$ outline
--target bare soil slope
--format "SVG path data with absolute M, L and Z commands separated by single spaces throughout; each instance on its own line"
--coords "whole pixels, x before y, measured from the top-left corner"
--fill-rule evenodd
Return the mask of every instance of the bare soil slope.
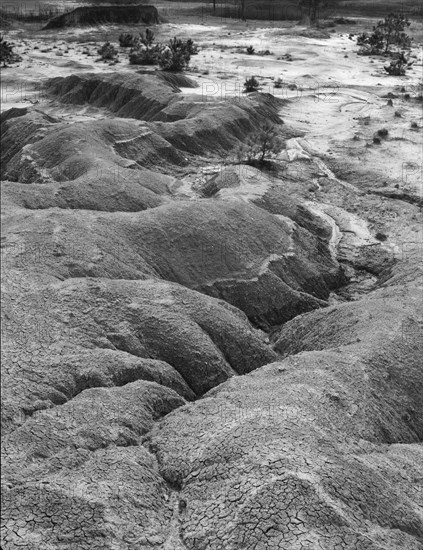
M 199 4 L 174 9 L 171 22 L 155 27 L 158 42 L 175 36 L 195 38 L 201 49 L 184 76 L 130 66 L 124 47 L 113 67 L 96 60 L 98 45 L 135 29 L 127 24 L 78 28 L 81 22 L 99 21 L 98 11 L 84 8 L 60 19 L 61 31 L 31 29 L 27 39 L 15 22 L 11 32 L 23 62 L 4 71 L 5 101 L 1 118 L 2 140 L 2 500 L 3 516 L 1 546 L 7 550 L 404 550 L 423 549 L 423 373 L 421 161 L 421 104 L 418 98 L 418 32 L 411 54 L 415 64 L 402 79 L 384 74 L 383 60 L 357 56 L 355 42 L 347 33 L 367 29 L 375 20 L 317 30 L 291 23 L 226 21 L 198 18 Z M 233 162 L 236 152 L 264 121 L 274 124 L 284 143 L 266 170 Z M 262 88 L 256 93 L 242 93 L 244 79 L 256 74 Z M 99 7 L 103 15 L 127 17 L 131 10 Z M 132 6 L 134 10 L 157 16 L 153 6 Z M 389 130 L 380 144 L 372 138 L 382 128 Z M 198 13 L 187 24 L 186 12 Z M 257 54 L 245 53 L 251 43 Z

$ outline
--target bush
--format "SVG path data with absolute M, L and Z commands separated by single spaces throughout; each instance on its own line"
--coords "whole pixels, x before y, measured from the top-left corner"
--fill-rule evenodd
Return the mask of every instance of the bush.
M 406 72 L 407 68 L 409 68 L 412 64 L 412 62 L 410 63 L 403 52 L 401 52 L 396 59 L 392 60 L 389 66 L 385 66 L 384 68 L 387 73 L 393 76 L 404 76 Z
M 383 128 L 384 129 L 380 129 L 377 131 L 377 135 L 380 137 L 387 137 L 389 133 L 387 129 Z
M 384 44 L 383 34 L 382 34 L 381 30 L 374 27 L 372 34 L 364 33 L 358 35 L 357 40 L 357 45 L 361 47 L 359 53 L 363 55 L 374 55 L 382 52 Z
M 119 37 L 119 43 L 121 47 L 129 47 L 133 48 L 136 47 L 139 40 L 138 38 L 133 36 L 132 34 L 127 33 L 125 34 L 121 34 Z
M 418 128 L 418 126 L 417 122 L 412 122 L 411 124 L 411 128 L 416 129 Z
M 159 59 L 162 48 L 160 45 L 156 45 L 148 47 L 139 43 L 138 47 L 134 48 L 130 51 L 129 58 L 130 64 L 139 65 L 154 65 L 159 63 Z
M 158 58 L 158 63 L 163 70 L 178 72 L 182 71 L 188 67 L 191 56 L 192 55 L 197 53 L 197 49 L 191 40 L 184 41 L 180 39 L 175 38 L 170 40 L 168 45 L 161 49 Z
M 255 52 L 255 50 L 253 46 L 251 45 L 246 48 L 246 53 L 250 55 L 253 55 Z
M 265 123 L 258 131 L 251 135 L 245 144 L 238 150 L 237 155 L 240 162 L 246 162 L 247 164 L 263 166 L 271 156 L 280 152 L 282 148 L 283 143 L 276 125 L 269 123 Z
M 116 49 L 110 42 L 106 42 L 102 47 L 98 49 L 98 53 L 100 56 L 102 60 L 114 60 L 116 59 L 118 55 L 118 51 Z
M 18 62 L 22 60 L 21 56 L 13 52 L 13 45 L 5 40 L 3 36 L 0 36 L 0 61 L 3 65 L 3 67 L 7 67 L 7 64 L 10 64 Z
M 377 232 L 375 236 L 376 239 L 383 242 L 387 240 L 388 238 L 386 234 L 379 232 Z
M 274 86 L 274 87 L 279 89 L 283 87 L 283 82 L 281 78 L 279 78 L 275 81 Z
M 389 54 L 391 45 L 396 45 L 401 48 L 409 48 L 411 44 L 411 39 L 404 31 L 410 24 L 406 16 L 398 13 L 396 14 L 391 13 L 383 21 L 379 21 L 375 27 L 373 27 L 372 33 L 363 33 L 358 36 L 357 41 L 357 45 L 362 47 L 359 53 L 367 55 L 380 54 Z
M 136 47 L 132 49 L 129 55 L 129 60 L 131 64 L 144 65 L 152 65 L 157 64 L 164 70 L 178 72 L 187 68 L 189 64 L 191 56 L 198 54 L 198 48 L 191 39 L 184 41 L 180 39 L 174 38 L 169 41 L 168 45 L 158 44 L 153 45 L 154 37 L 154 33 L 147 28 L 145 35 L 141 34 L 141 37 Z
M 257 79 L 253 76 L 245 80 L 244 85 L 244 92 L 246 93 L 253 92 L 258 90 L 260 86 L 260 84 Z

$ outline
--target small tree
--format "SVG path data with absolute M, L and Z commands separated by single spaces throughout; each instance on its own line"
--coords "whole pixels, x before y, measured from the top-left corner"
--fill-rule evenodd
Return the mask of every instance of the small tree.
M 145 35 L 142 33 L 140 33 L 140 39 L 141 43 L 148 47 L 149 47 L 153 44 L 155 36 L 154 35 L 153 31 L 152 31 L 148 28 L 147 27 Z
M 245 80 L 244 85 L 244 92 L 247 93 L 256 91 L 259 89 L 260 85 L 259 81 L 253 76 Z
M 118 51 L 116 49 L 110 42 L 106 42 L 102 47 L 98 49 L 98 53 L 100 56 L 102 60 L 114 60 L 116 59 L 118 55 Z
M 251 135 L 243 146 L 238 150 L 237 154 L 239 162 L 245 162 L 248 164 L 263 166 L 271 156 L 280 152 L 283 146 L 283 143 L 276 125 L 269 123 L 265 123 L 258 131 Z
M 197 55 L 198 53 L 198 48 L 194 43 L 192 39 L 187 39 L 186 42 L 186 47 L 190 55 Z
M 255 50 L 253 46 L 251 45 L 246 48 L 246 53 L 250 55 L 253 55 L 255 52 Z
M 358 36 L 356 44 L 362 47 L 361 53 L 368 54 L 389 54 L 391 46 L 394 45 L 404 49 L 409 48 L 411 44 L 411 39 L 404 31 L 406 27 L 410 26 L 410 23 L 405 15 L 399 13 L 395 14 L 391 13 L 383 21 L 379 21 L 375 27 L 373 27 L 372 33 L 363 33 Z

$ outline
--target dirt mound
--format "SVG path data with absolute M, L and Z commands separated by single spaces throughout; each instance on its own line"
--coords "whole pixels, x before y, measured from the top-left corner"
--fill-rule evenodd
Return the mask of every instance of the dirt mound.
M 158 74 L 121 74 L 117 73 L 103 74 L 92 74 L 88 73 L 54 78 L 46 82 L 46 92 L 57 98 L 63 103 L 80 104 L 89 104 L 95 107 L 106 108 L 117 116 L 127 118 L 134 118 L 148 121 L 154 120 L 169 103 L 174 100 L 179 89 L 175 83 L 178 79 L 171 79 L 167 80 Z
M 27 115 L 28 113 L 28 108 L 15 108 L 17 107 L 6 110 L 1 113 L 0 114 L 0 124 L 4 124 L 9 119 L 21 116 Z
M 162 476 L 179 490 L 178 498 L 186 504 L 178 516 L 182 541 L 186 547 L 200 548 L 196 541 L 211 549 L 232 548 L 247 550 L 258 547 L 323 548 L 413 550 L 421 548 L 423 538 L 421 469 L 423 465 L 422 364 L 423 343 L 419 275 L 407 283 L 376 290 L 361 302 L 344 304 L 302 315 L 284 326 L 277 341 L 277 350 L 290 355 L 281 362 L 263 367 L 235 381 L 229 381 L 212 390 L 199 402 L 180 409 L 154 428 L 150 436 L 150 450 L 157 455 Z
M 135 170 L 116 167 L 111 169 L 98 168 L 70 182 L 58 183 L 45 183 L 41 185 L 30 185 L 11 182 L 2 182 L 2 197 L 5 202 L 9 200 L 14 204 L 27 209 L 42 209 L 55 208 L 108 211 L 135 212 L 159 206 L 167 202 L 170 195 L 170 187 L 176 184 L 176 179 L 144 169 Z
M 160 278 L 176 282 L 215 297 L 222 298 L 244 311 L 250 319 L 261 326 L 283 322 L 302 312 L 326 305 L 330 290 L 343 282 L 343 274 L 325 242 L 294 223 L 288 218 L 277 217 L 255 206 L 238 199 L 225 202 L 186 201 L 171 203 L 134 214 L 82 212 L 66 210 L 43 210 L 28 219 L 28 211 L 11 205 L 4 213 L 5 226 L 4 230 L 5 242 L 10 242 L 7 258 L 10 267 L 19 268 L 24 260 L 27 271 L 62 278 L 90 276 L 131 279 Z M 26 252 L 38 247 L 42 247 L 42 258 Z M 25 218 L 25 231 L 15 232 Z
M 141 379 L 162 384 L 188 399 L 201 394 L 233 375 L 247 372 L 277 358 L 259 331 L 254 330 L 240 311 L 223 302 L 177 285 L 157 280 L 133 281 L 98 279 L 74 279 L 64 282 L 41 286 L 30 284 L 34 279 L 19 279 L 16 271 L 8 269 L 4 276 L 4 308 L 3 327 L 7 342 L 3 348 L 5 364 L 3 410 L 4 428 L 9 429 L 23 415 L 32 415 L 35 410 L 43 409 L 67 402 L 88 388 L 118 386 Z M 33 351 L 36 347 L 38 356 L 35 362 Z
M 89 74 L 51 79 L 47 84 L 47 92 L 64 103 L 86 104 L 105 109 L 120 117 L 139 119 L 154 123 L 149 127 L 178 150 L 195 155 L 203 155 L 211 152 L 215 155 L 225 154 L 245 140 L 249 134 L 266 121 L 282 125 L 277 111 L 285 102 L 268 94 L 257 94 L 246 98 L 221 101 L 215 98 L 210 98 L 206 102 L 200 95 L 186 96 L 179 94 L 179 86 L 186 83 L 178 76 L 165 76 L 161 73 L 153 74 L 132 75 L 112 74 L 95 75 Z M 286 138 L 290 138 L 293 134 L 289 127 L 281 126 L 281 134 Z
M 154 457 L 139 444 L 143 434 L 163 415 L 184 404 L 184 399 L 170 389 L 151 382 L 137 381 L 120 388 L 98 388 L 85 390 L 68 403 L 49 411 L 42 411 L 31 418 L 21 427 L 3 441 L 5 483 L 3 492 L 4 516 L 3 544 L 10 549 L 25 540 L 25 548 L 50 547 L 91 549 L 110 548 L 118 541 L 120 546 L 127 545 L 128 535 L 139 542 L 162 529 L 165 534 L 169 529 L 167 525 L 172 512 L 168 488 L 158 473 Z M 35 522 L 22 524 L 20 518 L 28 518 L 30 514 Z
M 128 177 L 130 181 L 142 181 L 142 174 L 137 178 L 135 171 L 141 168 L 158 167 L 174 172 L 174 167 L 186 165 L 186 157 L 144 123 L 119 119 L 115 119 L 72 123 L 57 120 L 33 111 L 26 116 L 10 119 L 2 126 L 2 179 L 25 183 L 43 183 L 71 181 L 78 181 L 83 187 L 85 182 L 107 179 L 115 180 L 117 185 Z
M 159 17 L 157 9 L 151 5 L 137 5 L 130 4 L 126 5 L 111 5 L 79 7 L 71 11 L 58 16 L 49 21 L 43 30 L 56 29 L 65 27 L 80 26 L 93 26 L 108 23 L 117 24 L 144 23 L 148 25 L 159 23 Z

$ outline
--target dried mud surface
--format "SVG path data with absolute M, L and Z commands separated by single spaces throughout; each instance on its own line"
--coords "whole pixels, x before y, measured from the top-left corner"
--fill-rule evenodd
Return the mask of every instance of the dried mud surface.
M 124 24 L 54 31 L 33 29 L 25 39 L 17 23 L 9 30 L 24 61 L 2 74 L 2 343 L 2 548 L 9 550 L 318 550 L 421 550 L 423 546 L 423 336 L 421 103 L 414 99 L 421 64 L 416 33 L 415 66 L 403 80 L 384 75 L 382 61 L 357 56 L 352 42 L 345 27 L 323 35 L 295 24 L 241 23 L 181 14 L 154 28 L 159 39 L 171 36 L 192 37 L 201 47 L 186 75 L 171 75 L 128 65 L 123 49 L 114 67 L 94 61 L 97 45 L 133 28 Z M 275 124 L 285 141 L 272 172 L 226 161 L 263 120 Z M 259 93 L 241 94 L 243 80 L 254 73 L 263 85 Z M 380 145 L 373 144 L 374 133 L 385 126 L 390 132 Z M 246 55 L 248 44 L 271 55 Z M 273 87 L 276 76 L 284 80 L 283 89 Z

